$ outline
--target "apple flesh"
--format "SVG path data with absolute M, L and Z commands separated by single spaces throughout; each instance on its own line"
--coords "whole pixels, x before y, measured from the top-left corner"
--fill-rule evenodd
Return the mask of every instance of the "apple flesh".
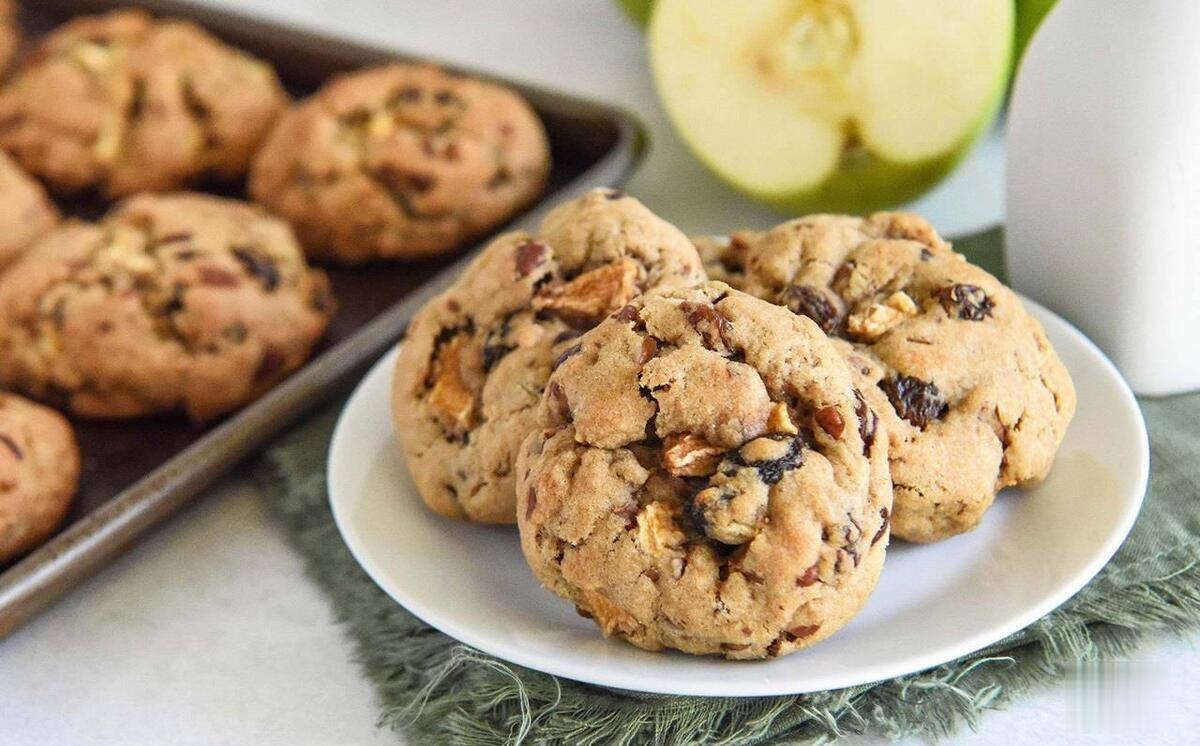
M 656 0 L 649 29 L 651 62 L 658 91 L 676 128 L 698 158 L 723 179 L 749 195 L 789 212 L 863 212 L 892 206 L 919 196 L 948 174 L 991 121 L 1004 95 L 1012 49 L 1014 14 L 1012 0 Z

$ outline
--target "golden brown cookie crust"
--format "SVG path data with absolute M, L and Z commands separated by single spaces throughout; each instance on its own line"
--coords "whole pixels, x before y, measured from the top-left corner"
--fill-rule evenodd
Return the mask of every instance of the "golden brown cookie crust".
M 17 17 L 17 6 L 14 0 L 0 0 L 0 76 L 4 75 L 17 57 L 23 36 Z
M 0 145 L 30 172 L 65 194 L 97 186 L 110 198 L 145 191 L 168 191 L 188 186 L 207 174 L 228 179 L 244 174 L 251 156 L 288 100 L 271 66 L 225 45 L 193 23 L 173 20 L 156 21 L 141 10 L 118 10 L 104 15 L 80 17 L 57 28 L 38 45 L 0 95 Z
M 62 219 L 57 208 L 50 199 L 42 185 L 23 171 L 11 158 L 0 151 L 0 272 L 15 261 L 27 247 L 57 224 Z
M 545 218 L 536 236 L 515 232 L 496 239 L 469 266 L 453 287 L 424 307 L 413 320 L 397 364 L 393 396 L 394 422 L 414 480 L 427 506 L 443 516 L 492 523 L 515 522 L 514 461 L 523 437 L 534 428 L 536 405 L 556 360 L 576 345 L 577 336 L 645 290 L 687 286 L 703 280 L 698 257 L 685 237 L 634 199 L 611 190 L 597 190 L 585 197 L 559 206 Z
M 887 469 L 887 437 L 854 387 L 850 371 L 824 335 L 809 321 L 714 281 L 695 288 L 641 297 L 581 338 L 578 349 L 552 373 L 539 409 L 542 426 L 525 440 L 518 463 L 518 521 L 526 559 L 540 581 L 598 623 L 602 631 L 652 651 L 666 648 L 745 659 L 782 656 L 830 636 L 858 612 L 878 579 L 887 542 L 891 492 Z
M 821 214 L 789 221 L 763 233 L 742 232 L 732 235 L 730 264 L 740 268 L 744 290 L 815 320 L 828 334 L 835 335 L 867 399 L 884 420 L 891 438 L 891 471 L 896 490 L 892 532 L 899 538 L 923 542 L 939 540 L 975 528 L 1001 488 L 1035 483 L 1046 477 L 1075 409 L 1073 383 L 1037 321 L 1027 314 L 1017 296 L 991 275 L 957 255 L 923 218 L 907 213 L 879 213 L 865 219 Z
M 518 94 L 499 85 L 453 74 L 429 65 L 393 64 L 340 76 L 283 117 L 255 159 L 250 178 L 251 196 L 293 223 L 308 255 L 351 264 L 378 259 L 408 259 L 443 254 L 503 223 L 540 194 L 549 172 L 549 150 L 545 132 L 535 113 Z
M 79 486 L 80 456 L 71 425 L 57 412 L 12 394 L 0 392 L 0 563 L 11 560 L 41 544 L 60 526 Z
M 325 274 L 309 268 L 288 226 L 255 206 L 203 194 L 141 195 L 122 203 L 99 224 L 68 222 L 38 242 L 0 280 L 0 383 L 61 405 L 84 417 L 121 418 L 180 409 L 199 421 L 225 413 L 256 397 L 301 364 L 323 333 L 334 310 Z

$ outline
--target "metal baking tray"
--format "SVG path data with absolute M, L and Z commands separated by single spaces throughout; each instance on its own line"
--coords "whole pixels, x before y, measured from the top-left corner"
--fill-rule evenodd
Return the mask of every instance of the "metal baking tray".
M 340 306 L 322 347 L 306 365 L 255 402 L 223 420 L 199 426 L 175 415 L 119 422 L 75 421 L 84 459 L 82 486 L 63 530 L 42 547 L 8 567 L 0 566 L 0 638 L 91 574 L 200 494 L 203 490 L 378 357 L 400 337 L 409 318 L 425 301 L 448 286 L 478 247 L 450 259 L 402 264 L 375 264 L 359 268 L 327 267 Z M 224 40 L 274 64 L 287 89 L 297 98 L 307 95 L 337 73 L 396 60 L 426 59 L 304 31 L 225 11 L 174 0 L 32 0 L 23 4 L 21 19 L 28 36 L 35 37 L 72 16 L 137 5 L 159 15 L 193 19 Z M 645 140 L 642 128 L 631 116 L 610 106 L 510 81 L 499 80 L 524 94 L 539 114 L 549 134 L 553 163 L 549 184 L 540 202 L 501 230 L 534 226 L 551 205 L 580 195 L 595 186 L 623 184 L 643 154 Z M 95 218 L 106 207 L 96 201 L 59 202 L 66 213 Z M 207 191 L 244 197 L 242 183 L 217 185 Z M 460 72 L 495 80 L 485 73 L 445 64 Z

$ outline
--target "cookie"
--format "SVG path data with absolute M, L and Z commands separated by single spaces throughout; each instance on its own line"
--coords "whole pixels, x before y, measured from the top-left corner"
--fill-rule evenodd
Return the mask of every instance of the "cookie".
M 226 45 L 190 21 L 155 20 L 141 10 L 118 10 L 104 15 L 80 17 L 54 30 L 39 44 L 0 95 L 0 144 L 27 170 L 64 194 L 98 186 L 110 198 L 145 191 L 167 191 L 184 187 L 207 175 L 228 179 L 243 175 L 251 156 L 288 100 L 271 66 Z
M 686 237 L 631 198 L 610 190 L 596 190 L 583 198 L 559 206 L 546 217 L 537 236 L 519 232 L 501 236 L 484 249 L 452 287 L 421 310 L 414 319 L 399 356 L 394 381 L 394 412 L 397 431 L 419 492 L 432 510 L 448 517 L 493 523 L 515 522 L 514 458 L 522 440 L 534 427 L 537 401 L 556 361 L 576 348 L 578 336 L 643 291 L 691 285 L 702 280 L 699 259 Z
M 53 534 L 63 521 L 78 486 L 80 470 L 80 457 L 73 430 L 68 422 L 55 411 L 11 394 L 0 392 L 0 563 L 14 559 L 39 545 Z
M 141 195 L 122 203 L 99 224 L 68 222 L 35 244 L 0 280 L 0 383 L 56 403 L 84 417 L 119 418 L 179 410 L 203 421 L 229 411 L 263 393 L 306 359 L 332 317 L 333 303 L 324 273 L 309 269 L 288 226 L 253 205 L 199 194 Z
M 36 239 L 48 231 L 59 222 L 60 216 L 41 184 L 22 171 L 19 166 L 6 155 L 0 152 L 0 272 L 10 264 Z
M 453 74 L 429 65 L 393 64 L 340 76 L 282 118 L 255 159 L 248 184 L 253 198 L 292 222 L 310 257 L 352 264 L 377 259 L 410 259 L 443 254 L 499 225 L 528 204 L 543 190 L 549 171 L 549 150 L 544 128 L 527 103 L 513 91 L 496 84 Z
M 912 541 L 936 541 L 975 528 L 1001 488 L 1037 484 L 1048 472 L 1076 407 L 1072 380 L 1035 319 L 1028 315 L 1018 297 L 991 275 L 957 255 L 926 221 L 913 214 L 881 213 L 869 217 L 813 216 L 790 221 L 762 233 L 744 232 L 733 235 L 734 263 L 742 268 L 745 290 L 814 320 L 826 332 L 837 337 L 868 401 L 884 420 L 891 440 L 891 471 L 895 486 L 894 536 Z
M 622 637 L 638 647 L 748 659 L 785 655 L 832 635 L 859 611 L 877 581 L 887 545 L 891 490 L 887 472 L 887 438 L 873 412 L 855 390 L 851 373 L 823 333 L 810 321 L 714 281 L 694 288 L 639 298 L 585 335 L 549 379 L 539 410 L 540 426 L 525 440 L 518 462 L 518 520 L 524 554 L 539 581 L 597 623 L 605 635 Z
M 18 9 L 14 0 L 0 0 L 0 76 L 7 71 L 19 52 L 22 36 L 17 16 Z
M 691 239 L 702 260 L 706 274 L 710 280 L 723 282 L 737 289 L 743 289 L 745 284 L 745 265 L 746 251 L 749 247 L 748 243 L 739 238 L 710 236 L 693 236 Z

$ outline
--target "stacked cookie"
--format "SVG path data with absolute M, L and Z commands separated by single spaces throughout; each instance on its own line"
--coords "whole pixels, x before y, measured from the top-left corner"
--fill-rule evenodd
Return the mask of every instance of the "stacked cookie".
M 619 192 L 599 191 L 555 209 L 536 235 L 512 234 L 494 241 L 451 289 L 420 311 L 396 363 L 394 409 L 398 434 L 420 493 L 430 508 L 449 517 L 518 524 L 523 552 L 536 578 L 603 630 L 648 650 L 668 648 L 735 659 L 777 657 L 818 642 L 846 624 L 864 604 L 880 573 L 889 536 L 929 543 L 974 528 L 1001 488 L 1034 484 L 1047 474 L 1074 410 L 1073 384 L 1040 328 L 1009 289 L 959 255 L 920 217 L 898 213 L 800 218 L 769 230 L 683 245 L 677 231 Z
M 549 146 L 541 122 L 523 98 L 506 88 L 420 64 L 394 64 L 342 75 L 294 106 L 271 65 L 222 42 L 194 22 L 155 18 L 138 9 L 72 19 L 43 38 L 19 61 L 0 93 L 0 385 L 43 403 L 0 392 L 0 564 L 29 550 L 57 530 L 79 485 L 80 457 L 71 425 L 45 403 L 76 417 L 108 420 L 181 413 L 200 423 L 225 415 L 255 399 L 302 365 L 318 345 L 336 313 L 330 280 L 310 260 L 344 264 L 445 255 L 503 222 L 539 196 L 549 174 Z M 9 70 L 21 36 L 12 2 L 0 0 L 0 71 Z M 460 508 L 479 520 L 502 520 L 514 511 L 511 482 L 506 503 L 486 491 Z M 63 211 L 93 214 L 96 201 L 106 204 L 101 219 L 65 219 L 50 195 L 63 199 Z M 244 182 L 251 202 L 184 190 L 217 187 L 224 195 Z M 693 282 L 702 271 L 686 239 L 677 235 L 678 251 L 689 256 Z M 592 261 L 580 252 L 554 260 L 580 267 Z

